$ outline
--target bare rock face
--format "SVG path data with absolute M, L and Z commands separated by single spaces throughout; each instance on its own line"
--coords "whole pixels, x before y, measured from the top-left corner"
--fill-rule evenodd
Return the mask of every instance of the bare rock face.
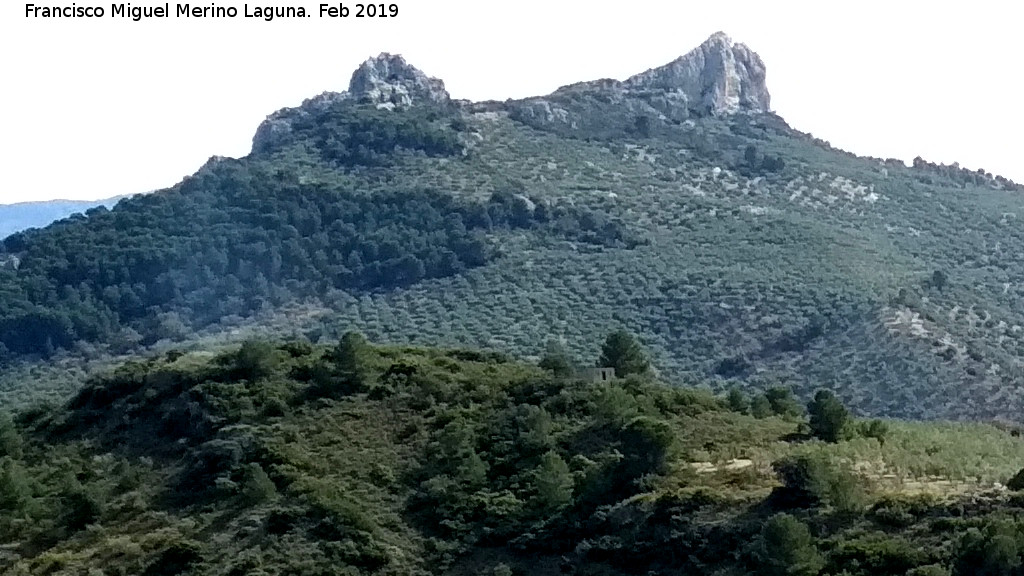
M 353 74 L 348 91 L 351 97 L 363 102 L 371 102 L 382 108 L 408 107 L 418 103 L 446 104 L 451 100 L 442 80 L 429 77 L 421 71 L 407 63 L 402 56 L 384 53 L 364 62 Z
M 260 124 L 253 138 L 252 152 L 265 152 L 271 150 L 292 133 L 294 121 L 323 112 L 335 103 L 349 99 L 349 95 L 344 92 L 325 92 L 319 95 L 304 101 L 301 106 L 294 108 L 285 108 L 272 113 Z
M 760 57 L 744 44 L 734 43 L 725 33 L 719 32 L 707 39 L 702 45 L 667 65 L 638 74 L 622 83 L 625 88 L 631 90 L 656 90 L 675 95 L 676 100 L 685 99 L 690 107 L 701 107 L 715 115 L 725 115 L 740 112 L 770 112 L 770 96 L 765 82 L 766 68 Z

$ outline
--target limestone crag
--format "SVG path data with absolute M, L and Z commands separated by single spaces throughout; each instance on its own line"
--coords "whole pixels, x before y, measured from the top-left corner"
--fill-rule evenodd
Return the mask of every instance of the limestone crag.
M 534 126 L 572 133 L 587 131 L 595 135 L 619 133 L 624 129 L 632 129 L 636 117 L 652 118 L 660 122 L 681 123 L 692 114 L 726 115 L 744 112 L 770 112 L 770 96 L 765 83 L 766 71 L 762 59 L 746 46 L 732 41 L 725 33 L 715 33 L 698 47 L 669 64 L 636 75 L 624 81 L 604 79 L 566 86 L 547 96 L 506 102 L 502 106 L 513 118 Z M 253 152 L 267 152 L 290 138 L 295 121 L 314 119 L 342 101 L 374 106 L 379 109 L 394 110 L 419 105 L 465 106 L 470 103 L 453 102 L 442 80 L 428 76 L 398 55 L 383 53 L 367 60 L 352 74 L 347 92 L 328 92 L 307 100 L 300 107 L 283 109 L 271 115 L 260 125 L 253 139 Z
M 406 107 L 419 103 L 446 104 L 451 100 L 442 80 L 430 77 L 406 62 L 402 56 L 384 53 L 366 61 L 353 73 L 348 91 L 351 96 L 362 102 L 371 102 L 382 108 Z
M 623 87 L 630 90 L 658 90 L 670 94 L 674 93 L 679 100 L 685 99 L 690 107 L 700 107 L 715 115 L 733 114 L 741 111 L 754 112 L 770 112 L 770 96 L 765 82 L 766 68 L 760 57 L 746 45 L 734 42 L 724 33 L 718 31 L 697 48 L 667 65 L 638 74 L 623 82 Z
M 275 147 L 292 133 L 292 126 L 296 120 L 321 113 L 337 102 L 349 99 L 349 93 L 325 92 L 315 97 L 305 100 L 300 107 L 281 109 L 271 114 L 260 124 L 253 138 L 252 152 L 255 153 L 268 151 Z

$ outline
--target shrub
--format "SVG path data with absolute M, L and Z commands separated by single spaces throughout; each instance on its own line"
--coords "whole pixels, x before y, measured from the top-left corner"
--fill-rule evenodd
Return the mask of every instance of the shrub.
M 773 466 L 783 486 L 775 489 L 772 494 L 773 505 L 782 508 L 806 508 L 824 505 L 830 506 L 840 513 L 855 513 L 862 509 L 865 498 L 864 489 L 857 477 L 845 467 L 828 462 L 824 457 L 803 455 L 788 458 L 775 462 Z
M 864 438 L 873 438 L 877 440 L 880 445 L 884 445 L 889 432 L 889 427 L 885 422 L 876 419 L 859 423 L 857 427 L 857 433 Z
M 187 573 L 202 560 L 201 547 L 198 543 L 191 541 L 182 541 L 174 544 L 162 552 L 153 563 L 148 566 L 142 576 L 176 576 Z
M 904 575 L 909 570 L 926 561 L 927 555 L 910 542 L 902 538 L 889 536 L 883 533 L 870 533 L 848 540 L 840 540 L 836 548 L 829 554 L 829 564 L 839 569 L 857 566 L 860 574 L 881 575 Z
M 913 525 L 917 520 L 930 512 L 936 506 L 936 501 L 933 496 L 926 494 L 916 496 L 902 495 L 886 496 L 882 498 L 871 507 L 870 515 L 877 523 L 893 527 L 905 527 Z
M 758 565 L 757 573 L 767 576 L 815 576 L 824 567 L 824 561 L 814 546 L 812 537 L 806 525 L 788 514 L 777 514 L 766 522 L 754 547 L 753 556 Z

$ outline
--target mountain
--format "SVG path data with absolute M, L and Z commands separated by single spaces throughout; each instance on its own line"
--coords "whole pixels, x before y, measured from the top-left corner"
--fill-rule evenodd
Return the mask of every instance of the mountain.
M 5 238 L 14 233 L 30 228 L 43 227 L 53 222 L 99 206 L 112 207 L 121 198 L 112 198 L 98 201 L 74 201 L 60 200 L 11 204 L 0 204 L 0 238 Z
M 752 392 L 785 385 L 806 400 L 820 387 L 832 389 L 858 414 L 910 418 L 1019 420 L 1022 409 L 1024 235 L 1017 224 L 1022 187 L 997 175 L 942 165 L 854 156 L 792 127 L 770 110 L 766 66 L 751 49 L 719 33 L 681 59 L 621 81 L 607 79 L 567 85 L 548 95 L 499 103 L 452 100 L 443 84 L 394 54 L 373 57 L 356 70 L 344 92 L 328 92 L 273 114 L 255 131 L 252 154 L 240 159 L 215 158 L 173 188 L 121 201 L 115 208 L 6 238 L 0 259 L 0 354 L 8 365 L 0 377 L 0 397 L 11 406 L 65 396 L 82 384 L 80 374 L 121 354 L 173 348 L 175 343 L 236 341 L 252 333 L 303 334 L 316 342 L 357 328 L 376 341 L 496 349 L 530 360 L 556 340 L 577 358 L 595 358 L 600 334 L 622 327 L 639 336 L 664 381 Z
M 792 396 L 779 387 L 752 398 L 733 392 L 726 401 L 701 390 L 659 384 L 640 372 L 606 382 L 577 378 L 558 351 L 545 357 L 551 371 L 512 361 L 501 352 L 370 345 L 351 332 L 329 345 L 315 346 L 304 340 L 250 340 L 240 346 L 167 353 L 133 359 L 90 381 L 65 405 L 0 416 L 0 570 L 5 574 L 304 575 L 715 574 L 844 574 L 856 576 L 1011 574 L 1021 562 L 1024 501 L 1019 474 L 1024 448 L 1016 432 L 987 425 L 854 421 L 829 394 L 817 394 L 806 419 Z M 840 432 L 829 441 L 811 437 L 805 430 Z M 627 342 L 623 348 L 641 356 L 626 364 L 642 365 L 642 350 Z

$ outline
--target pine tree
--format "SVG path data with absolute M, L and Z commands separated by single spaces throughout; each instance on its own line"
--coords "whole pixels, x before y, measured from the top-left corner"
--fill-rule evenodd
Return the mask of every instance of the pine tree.
M 344 334 L 338 344 L 329 354 L 329 359 L 333 364 L 333 376 L 339 392 L 350 393 L 364 389 L 367 384 L 367 368 L 366 364 L 369 347 L 365 338 L 361 333 L 351 331 Z
M 812 432 L 815 436 L 827 442 L 837 442 L 845 438 L 849 432 L 850 415 L 848 411 L 836 397 L 834 393 L 828 390 L 819 390 L 812 401 L 808 403 L 809 425 Z
M 559 510 L 571 503 L 573 491 L 573 477 L 566 462 L 554 451 L 550 451 L 542 455 L 540 463 L 533 473 L 538 507 L 544 514 Z
M 600 367 L 611 367 L 615 369 L 616 376 L 621 378 L 631 374 L 646 374 L 650 367 L 646 354 L 636 338 L 625 330 L 618 330 L 608 335 L 602 347 L 602 351 L 598 363 Z

